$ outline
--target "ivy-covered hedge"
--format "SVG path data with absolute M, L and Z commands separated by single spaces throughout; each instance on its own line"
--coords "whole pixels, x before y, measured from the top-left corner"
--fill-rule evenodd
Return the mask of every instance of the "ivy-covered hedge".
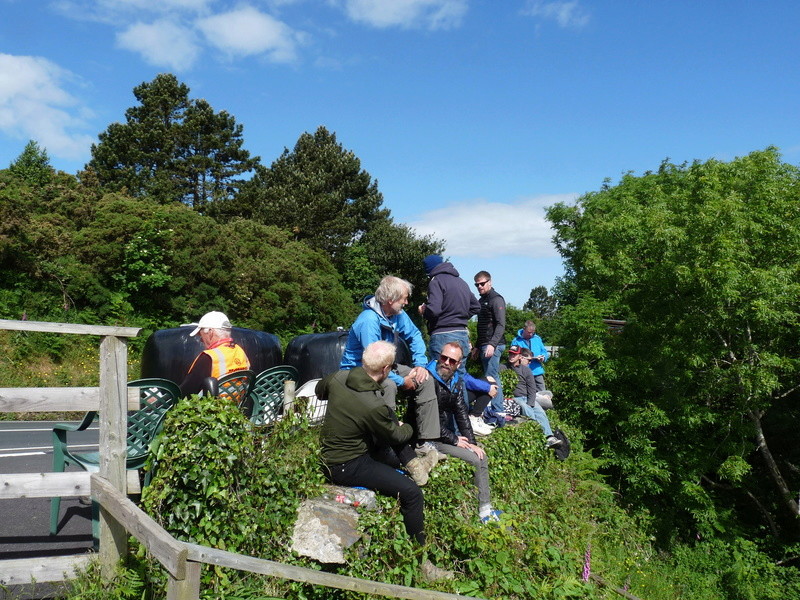
M 254 430 L 233 405 L 212 399 L 195 397 L 182 401 L 168 416 L 159 448 L 156 475 L 143 497 L 144 508 L 177 538 L 264 558 L 379 581 L 441 590 L 486 598 L 537 599 L 618 597 L 612 590 L 583 579 L 589 571 L 643 599 L 703 598 L 708 600 L 742 598 L 776 599 L 800 596 L 797 571 L 770 564 L 755 546 L 703 544 L 681 547 L 673 556 L 657 554 L 646 531 L 647 515 L 631 518 L 617 504 L 617 497 L 597 473 L 601 462 L 582 450 L 581 433 L 563 426 L 551 410 L 550 419 L 571 436 L 573 453 L 562 463 L 544 448 L 541 430 L 534 421 L 497 430 L 483 442 L 490 459 L 492 503 L 504 512 L 499 525 L 480 525 L 471 467 L 451 457 L 436 467 L 425 490 L 425 515 L 429 544 L 423 553 L 414 548 L 405 534 L 396 499 L 379 497 L 380 512 L 362 512 L 359 523 L 364 537 L 349 550 L 347 566 L 322 565 L 288 551 L 297 508 L 303 499 L 320 495 L 324 483 L 319 466 L 318 430 L 294 414 L 268 430 Z M 205 566 L 201 589 L 204 598 L 363 598 L 357 594 Z M 142 581 L 137 598 L 164 597 L 164 572 L 141 553 L 123 581 Z M 420 577 L 419 563 L 426 558 L 457 573 L 455 580 L 429 584 Z

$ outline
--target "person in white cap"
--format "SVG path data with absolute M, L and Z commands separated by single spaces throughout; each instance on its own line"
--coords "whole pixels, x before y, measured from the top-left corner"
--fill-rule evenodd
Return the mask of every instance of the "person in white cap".
M 229 373 L 250 368 L 250 362 L 244 350 L 234 342 L 231 336 L 232 327 L 228 318 L 223 312 L 213 311 L 203 315 L 199 322 L 189 325 L 195 327 L 190 336 L 199 336 L 205 347 L 204 351 L 199 354 L 190 367 L 186 377 L 180 385 L 181 391 L 184 396 L 199 393 L 206 378 L 211 377 L 218 378 Z

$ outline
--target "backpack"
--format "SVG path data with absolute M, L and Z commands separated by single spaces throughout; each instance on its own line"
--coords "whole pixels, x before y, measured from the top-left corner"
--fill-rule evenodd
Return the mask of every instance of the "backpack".
M 503 427 L 506 423 L 505 415 L 502 414 L 495 410 L 490 403 L 485 409 L 482 417 L 485 423 L 492 425 L 496 427 Z
M 522 410 L 518 403 L 512 398 L 504 398 L 504 408 L 506 415 L 512 418 L 518 417 L 521 414 Z
M 564 432 L 559 429 L 554 429 L 553 434 L 557 439 L 561 440 L 562 443 L 554 448 L 554 452 L 557 459 L 563 461 L 569 456 L 570 452 L 570 444 L 569 440 Z

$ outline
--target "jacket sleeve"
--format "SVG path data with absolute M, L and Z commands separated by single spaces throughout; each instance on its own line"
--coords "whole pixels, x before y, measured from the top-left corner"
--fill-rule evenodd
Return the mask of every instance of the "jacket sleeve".
M 428 292 L 428 296 L 425 304 L 425 308 L 423 316 L 428 324 L 429 329 L 435 328 L 436 323 L 442 311 L 443 290 L 436 276 L 429 281 Z
M 476 442 L 475 438 L 468 415 L 468 410 L 465 402 L 458 401 L 454 403 L 452 412 L 462 436 L 466 437 L 471 444 L 475 444 Z M 457 445 L 457 436 L 452 444 Z
M 470 304 L 469 309 L 470 317 L 476 315 L 480 312 L 480 304 L 477 298 L 470 292 Z
M 464 384 L 467 390 L 472 391 L 476 391 L 484 393 L 488 393 L 490 391 L 491 385 L 487 380 L 479 379 L 474 377 L 467 372 L 464 377 Z
M 425 343 L 419 330 L 404 311 L 397 314 L 397 323 L 396 328 L 401 337 L 405 340 L 408 345 L 412 355 L 413 366 L 418 366 L 425 367 L 428 362 Z
M 506 317 L 505 302 L 503 298 L 498 295 L 492 301 L 491 308 L 494 318 L 496 324 L 491 339 L 488 343 L 496 348 L 499 344 L 503 343 L 506 323 Z
M 450 445 L 457 445 L 458 437 L 449 427 L 449 412 L 440 409 L 439 413 L 440 427 L 440 437 L 439 442 Z
M 543 361 L 541 362 L 546 362 L 549 358 L 549 352 L 540 337 L 538 341 L 539 341 L 540 350 L 539 354 L 543 355 Z
M 371 412 L 367 422 L 367 426 L 376 437 L 391 445 L 401 444 L 409 440 L 413 435 L 413 427 L 407 423 L 400 425 L 397 421 L 396 417 L 388 406 L 383 405 Z

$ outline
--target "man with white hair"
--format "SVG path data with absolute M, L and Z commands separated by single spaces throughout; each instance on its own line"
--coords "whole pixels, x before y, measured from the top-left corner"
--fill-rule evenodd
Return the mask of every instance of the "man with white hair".
M 420 331 L 403 309 L 407 305 L 412 289 L 412 283 L 397 277 L 387 275 L 381 281 L 374 295 L 365 297 L 362 311 L 350 329 L 340 368 L 347 370 L 361 365 L 364 349 L 373 342 L 381 340 L 396 344 L 399 339 L 405 341 L 411 351 L 413 367 L 398 365 L 388 375 L 384 384 L 386 391 L 384 399 L 390 408 L 396 409 L 395 399 L 398 387 L 413 394 L 413 404 L 416 417 L 417 439 L 423 454 L 433 450 L 433 446 L 424 442 L 439 438 L 439 420 L 434 386 L 426 368 L 427 362 L 426 347 Z
M 181 391 L 184 396 L 200 393 L 202 389 L 204 381 L 209 377 L 219 378 L 231 372 L 250 369 L 250 362 L 245 352 L 239 345 L 235 344 L 231 336 L 232 327 L 228 318 L 223 312 L 213 311 L 203 315 L 199 322 L 190 325 L 196 327 L 189 335 L 193 337 L 198 336 L 206 348 L 196 358 L 190 367 L 186 376 L 180 386 Z
M 409 442 L 413 436 L 412 425 L 400 423 L 384 399 L 385 389 L 382 384 L 390 373 L 395 359 L 395 345 L 384 341 L 377 341 L 368 345 L 362 353 L 361 365 L 349 370 L 341 370 L 321 380 L 316 387 L 317 397 L 329 399 L 321 431 L 322 458 L 325 465 L 324 474 L 334 484 L 353 487 L 360 486 L 375 490 L 384 495 L 399 498 L 406 530 L 412 539 L 424 544 L 423 496 L 419 486 L 411 479 L 400 473 L 392 466 L 376 460 L 375 456 L 382 458 L 381 446 L 397 446 Z
M 415 482 L 381 460 L 380 445 L 398 446 L 407 442 L 413 437 L 413 426 L 399 422 L 383 397 L 387 389 L 382 385 L 391 372 L 395 360 L 396 346 L 388 341 L 378 340 L 367 345 L 359 355 L 360 366 L 330 374 L 316 385 L 316 396 L 329 399 L 320 435 L 323 473 L 328 480 L 337 485 L 372 489 L 383 495 L 399 499 L 401 513 L 407 534 L 416 544 L 423 545 L 427 542 L 424 527 L 424 500 L 422 492 Z M 438 567 L 426 559 L 421 566 L 423 574 L 429 580 L 450 579 L 454 574 Z

